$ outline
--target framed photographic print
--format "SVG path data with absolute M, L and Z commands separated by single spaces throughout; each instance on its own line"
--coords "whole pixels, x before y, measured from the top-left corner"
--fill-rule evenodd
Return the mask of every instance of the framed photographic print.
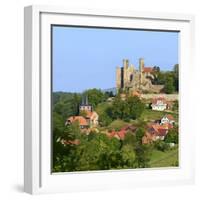
M 25 191 L 29 193 L 40 193 L 61 192 L 116 188 L 132 188 L 140 186 L 182 184 L 194 182 L 194 130 L 191 119 L 192 113 L 192 83 L 191 78 L 193 74 L 193 30 L 194 24 L 193 16 L 176 14 L 146 13 L 127 11 L 88 10 L 43 6 L 31 6 L 25 8 L 25 180 Z

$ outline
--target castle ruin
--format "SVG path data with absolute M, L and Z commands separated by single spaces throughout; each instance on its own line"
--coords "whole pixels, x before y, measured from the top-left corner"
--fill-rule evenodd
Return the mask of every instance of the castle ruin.
M 140 57 L 139 62 L 139 69 L 137 70 L 133 64 L 129 64 L 129 60 L 128 59 L 124 59 L 123 62 L 123 67 L 117 66 L 116 71 L 116 85 L 117 91 L 124 91 L 133 92 L 137 91 L 143 93 L 143 92 L 152 93 L 160 93 L 164 87 L 164 85 L 153 85 L 152 82 L 153 78 L 154 80 L 153 71 L 154 73 L 154 68 L 152 67 L 145 67 L 144 59 Z

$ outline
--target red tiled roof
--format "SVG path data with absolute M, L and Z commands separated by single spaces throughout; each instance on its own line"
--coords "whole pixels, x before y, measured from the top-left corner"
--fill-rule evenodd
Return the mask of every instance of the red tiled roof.
M 125 137 L 126 133 L 126 131 L 125 130 L 121 130 L 117 133 L 119 137 L 122 141 Z
M 160 97 L 152 99 L 152 104 L 157 104 L 158 101 L 163 101 L 163 103 L 167 103 L 166 99 L 163 97 Z
M 167 129 L 158 129 L 158 133 L 155 135 L 162 136 L 166 136 L 168 131 Z
M 148 72 L 152 72 L 153 71 L 153 67 L 144 67 L 143 70 L 143 72 L 148 73 Z
M 123 140 L 125 138 L 126 132 L 125 130 L 115 131 L 113 129 L 113 131 L 108 134 L 108 135 L 110 138 L 114 137 L 118 137 L 116 138 Z
M 173 127 L 173 125 L 169 123 L 166 123 L 161 125 L 167 129 L 172 129 Z
M 88 111 L 86 111 L 86 116 L 87 118 L 91 118 L 91 117 L 93 113 L 94 112 Z
M 86 118 L 93 119 L 99 115 L 94 111 L 85 111 L 86 113 Z
M 71 124 L 72 123 L 76 121 L 78 121 L 80 126 L 87 126 L 88 124 L 86 120 L 83 116 L 72 116 L 68 118 L 68 122 L 69 120 Z
M 157 124 L 151 124 L 151 126 L 149 126 L 148 132 L 152 134 L 154 134 L 160 136 L 165 136 L 167 133 L 168 129 L 169 128 L 163 125 Z
M 64 144 L 68 144 L 79 145 L 80 144 L 80 140 L 76 139 L 74 140 L 64 140 L 63 142 Z
M 174 118 L 171 114 L 167 114 L 166 117 L 170 120 L 174 120 Z

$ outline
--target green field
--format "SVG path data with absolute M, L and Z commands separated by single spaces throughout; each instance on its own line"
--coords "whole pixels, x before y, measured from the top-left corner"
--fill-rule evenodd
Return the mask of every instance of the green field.
M 116 129 L 114 130 L 119 129 L 120 129 L 129 124 L 127 123 L 122 120 L 114 120 L 108 127 L 108 129 Z
M 148 121 L 153 121 L 161 119 L 164 115 L 169 114 L 173 115 L 174 118 L 177 123 L 178 119 L 178 114 L 168 112 L 162 111 L 156 111 L 149 109 L 145 109 L 140 118 L 141 120 Z
M 166 152 L 159 151 L 157 150 L 153 150 L 153 151 L 150 163 L 150 167 L 164 167 L 177 166 L 178 162 L 178 149 L 176 146 L 174 149 L 166 151 Z

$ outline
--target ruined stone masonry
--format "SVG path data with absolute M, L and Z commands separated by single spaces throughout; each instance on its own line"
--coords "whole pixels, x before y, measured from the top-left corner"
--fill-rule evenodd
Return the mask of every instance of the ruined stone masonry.
M 142 93 L 144 92 L 155 93 L 160 93 L 164 87 L 164 85 L 153 85 L 151 80 L 155 77 L 153 75 L 152 73 L 154 69 L 152 68 L 154 67 L 145 67 L 144 60 L 145 59 L 141 58 L 139 60 L 139 67 L 138 71 L 137 68 L 136 70 L 133 64 L 129 64 L 129 60 L 128 59 L 124 59 L 123 61 L 123 65 L 122 67 L 118 66 L 116 69 L 116 86 L 118 92 L 120 90 L 132 92 L 138 91 Z

